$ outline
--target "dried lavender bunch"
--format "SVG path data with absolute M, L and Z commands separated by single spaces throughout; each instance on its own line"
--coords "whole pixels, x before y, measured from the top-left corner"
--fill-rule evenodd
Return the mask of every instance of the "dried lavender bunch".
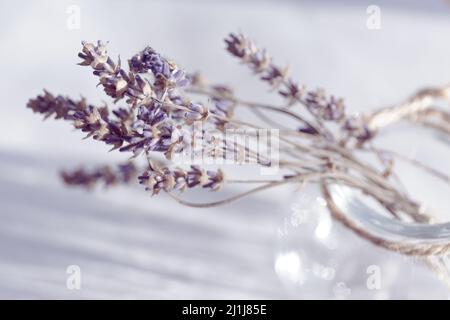
M 60 173 L 63 180 L 67 185 L 78 186 L 90 189 L 97 185 L 102 184 L 106 187 L 108 187 L 119 184 L 128 184 L 134 182 L 137 176 L 137 167 L 131 162 L 120 164 L 115 168 L 108 166 L 101 166 L 91 170 L 89 170 L 82 168 L 70 171 L 64 170 Z
M 128 68 L 122 68 L 120 59 L 116 62 L 108 55 L 106 45 L 100 41 L 96 44 L 83 42 L 80 56 L 82 66 L 90 66 L 104 91 L 115 102 L 125 104 L 110 111 L 110 107 L 90 105 L 84 98 L 77 100 L 59 95 L 55 96 L 47 91 L 28 102 L 28 107 L 46 118 L 53 117 L 71 122 L 75 128 L 121 152 L 125 152 L 132 156 L 145 158 L 146 168 L 138 174 L 135 166 L 127 165 L 116 168 L 103 167 L 90 171 L 80 169 L 73 172 L 63 172 L 62 177 L 67 184 L 89 187 L 102 182 L 106 186 L 129 182 L 136 178 L 153 196 L 164 191 L 183 204 L 199 207 L 208 207 L 223 204 L 263 190 L 289 183 L 320 183 L 332 215 L 359 235 L 382 247 L 410 255 L 429 255 L 450 251 L 450 242 L 438 246 L 418 239 L 410 243 L 400 243 L 372 234 L 347 218 L 334 203 L 328 188 L 335 183 L 360 190 L 377 201 L 397 220 L 407 219 L 426 224 L 430 222 L 430 217 L 422 212 L 419 204 L 396 188 L 392 181 L 397 156 L 392 152 L 390 161 L 380 160 L 381 169 L 363 161 L 357 156 L 357 152 L 369 152 L 381 159 L 387 152 L 372 146 L 378 131 L 387 125 L 405 118 L 449 134 L 450 115 L 431 107 L 436 99 L 450 100 L 450 89 L 446 87 L 423 91 L 401 105 L 362 115 L 347 114 L 343 99 L 325 93 L 323 89 L 309 90 L 289 76 L 289 68 L 277 65 L 268 53 L 242 34 L 230 34 L 225 40 L 226 50 L 248 67 L 264 82 L 277 91 L 284 101 L 282 106 L 240 100 L 229 86 L 210 84 L 198 73 L 189 74 L 149 46 L 128 59 Z M 214 158 L 226 158 L 226 151 L 231 151 L 233 158 L 242 159 L 242 151 L 260 167 L 271 167 L 275 161 L 251 147 L 227 140 L 219 141 L 208 132 L 215 130 L 224 133 L 228 128 L 261 129 L 256 120 L 263 123 L 261 128 L 280 129 L 280 158 L 278 164 L 282 174 L 274 180 L 225 178 L 224 168 L 208 169 L 203 165 L 193 165 L 185 169 L 175 164 L 173 158 L 196 146 L 192 126 L 200 122 L 203 126 L 201 133 L 208 136 L 201 148 Z M 219 201 L 206 203 L 193 203 L 180 198 L 174 194 L 194 187 L 218 192 L 224 185 L 234 183 L 259 184 L 247 191 Z M 449 182 L 447 175 L 424 164 L 411 161 L 417 167 Z M 295 122 L 294 128 L 274 121 L 272 113 L 277 113 Z M 239 108 L 248 108 L 255 113 L 255 118 L 248 121 L 239 117 Z

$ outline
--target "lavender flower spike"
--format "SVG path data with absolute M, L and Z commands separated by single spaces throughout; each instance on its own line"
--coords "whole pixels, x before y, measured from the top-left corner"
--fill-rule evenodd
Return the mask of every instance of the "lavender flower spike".
M 445 86 L 420 91 L 405 103 L 359 116 L 346 116 L 343 100 L 319 90 L 307 91 L 288 76 L 288 68 L 275 64 L 271 56 L 242 34 L 231 34 L 225 40 L 227 50 L 249 68 L 263 81 L 285 98 L 282 106 L 240 99 L 225 87 L 205 85 L 197 74 L 190 77 L 173 62 L 165 58 L 149 46 L 128 60 L 128 70 L 123 69 L 119 58 L 116 64 L 108 55 L 105 44 L 99 40 L 96 44 L 84 42 L 79 56 L 81 66 L 90 66 L 106 94 L 116 102 L 120 100 L 125 104 L 109 113 L 108 107 L 91 105 L 84 98 L 76 100 L 61 95 L 55 96 L 48 92 L 29 100 L 27 107 L 44 116 L 69 121 L 80 131 L 121 151 L 141 155 L 144 151 L 148 169 L 136 179 L 152 194 L 167 192 L 180 203 L 194 207 L 211 207 L 221 205 L 264 190 L 291 183 L 302 185 L 311 182 L 319 183 L 323 198 L 332 216 L 358 235 L 381 247 L 415 257 L 441 256 L 450 252 L 450 238 L 419 238 L 383 229 L 379 232 L 345 212 L 346 207 L 335 201 L 334 186 L 344 186 L 361 191 L 377 203 L 383 214 L 391 214 L 391 222 L 405 229 L 414 221 L 424 226 L 432 221 L 433 213 L 424 211 L 420 204 L 401 188 L 402 183 L 396 175 L 393 160 L 397 157 L 447 183 L 450 177 L 439 169 L 401 155 L 381 149 L 375 143 L 364 149 L 364 144 L 374 139 L 379 129 L 404 119 L 436 130 L 449 136 L 450 118 L 448 113 L 436 107 L 441 102 L 450 100 L 450 86 Z M 217 191 L 225 184 L 225 177 L 222 170 L 207 170 L 203 166 L 195 165 L 185 169 L 175 167 L 172 155 L 199 145 L 202 153 L 220 160 L 233 160 L 237 166 L 249 158 L 250 162 L 264 169 L 275 161 L 280 172 L 268 179 L 249 179 L 243 175 L 237 179 L 227 179 L 228 185 L 237 183 L 255 187 L 216 201 L 191 202 L 177 197 L 173 192 L 197 188 Z M 109 186 L 133 181 L 138 172 L 132 163 L 116 167 L 104 166 L 92 170 L 80 169 L 60 173 L 66 184 L 90 188 L 97 184 Z M 272 139 L 264 139 L 264 145 L 249 143 L 262 137 L 252 129 L 276 130 L 276 152 L 272 152 Z M 218 130 L 227 132 L 228 127 L 239 129 L 241 136 L 252 131 L 247 143 L 238 143 L 227 134 L 215 135 Z M 197 133 L 189 125 L 196 121 L 203 121 L 201 145 L 194 139 Z M 249 108 L 255 116 L 239 112 L 231 119 L 235 107 Z M 360 157 L 360 151 L 373 155 L 373 161 L 367 161 L 365 156 Z M 276 113 L 290 121 L 285 121 L 271 116 Z M 373 163 L 376 159 L 380 159 L 381 169 Z M 301 110 L 292 109 L 295 104 L 303 106 Z M 390 156 L 391 160 L 383 159 L 382 152 Z M 210 110 L 205 101 L 210 101 L 214 104 Z M 444 275 L 450 284 L 450 277 L 447 271 Z M 191 86 L 183 88 L 189 81 Z M 167 159 L 161 160 L 161 153 Z
M 78 186 L 89 189 L 101 183 L 103 183 L 106 188 L 120 183 L 124 184 L 128 184 L 135 179 L 137 172 L 135 165 L 131 162 L 118 165 L 116 169 L 109 166 L 104 166 L 89 170 L 82 168 L 72 171 L 62 171 L 61 176 L 67 185 Z

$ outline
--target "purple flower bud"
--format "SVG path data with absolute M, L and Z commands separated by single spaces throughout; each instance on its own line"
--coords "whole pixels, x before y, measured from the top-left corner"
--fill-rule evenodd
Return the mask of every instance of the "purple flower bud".
M 139 183 L 145 186 L 147 191 L 149 191 L 153 194 L 157 194 L 162 190 L 169 192 L 176 190 L 183 191 L 189 188 L 199 187 L 211 189 L 213 191 L 218 191 L 224 182 L 224 174 L 220 169 L 217 171 L 210 171 L 206 172 L 198 166 L 191 166 L 190 170 L 187 171 L 179 168 L 172 170 L 166 167 L 156 170 L 151 168 L 139 177 Z

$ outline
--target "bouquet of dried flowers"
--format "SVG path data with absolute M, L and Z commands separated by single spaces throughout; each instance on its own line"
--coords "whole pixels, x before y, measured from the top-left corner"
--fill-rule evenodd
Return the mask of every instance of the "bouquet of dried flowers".
M 449 183 L 450 176 L 415 160 L 375 147 L 373 143 L 381 129 L 400 120 L 406 120 L 450 134 L 450 114 L 433 106 L 437 100 L 450 100 L 450 87 L 435 88 L 422 90 L 402 104 L 365 114 L 347 114 L 343 99 L 328 94 L 322 89 L 310 90 L 290 77 L 288 68 L 277 65 L 268 53 L 242 34 L 230 34 L 225 40 L 226 50 L 250 70 L 284 101 L 281 106 L 242 100 L 228 86 L 208 84 L 200 73 L 187 73 L 174 62 L 164 57 L 150 47 L 146 47 L 128 60 L 128 67 L 124 68 L 119 58 L 116 62 L 108 55 L 106 45 L 99 40 L 96 44 L 83 41 L 81 51 L 78 55 L 81 59 L 80 65 L 90 67 L 104 91 L 113 101 L 125 106 L 113 108 L 89 104 L 84 98 L 76 100 L 60 95 L 54 95 L 47 91 L 29 101 L 27 107 L 37 113 L 71 122 L 75 127 L 94 139 L 111 146 L 111 150 L 128 153 L 131 160 L 114 168 L 106 166 L 89 170 L 83 168 L 72 171 L 64 171 L 60 174 L 66 184 L 89 188 L 100 183 L 108 186 L 138 181 L 152 196 L 164 191 L 182 204 L 198 207 L 209 207 L 224 204 L 263 190 L 287 184 L 318 183 L 333 217 L 358 234 L 379 246 L 408 255 L 424 256 L 434 269 L 442 270 L 442 260 L 430 258 L 443 255 L 450 250 L 450 237 L 438 240 L 428 237 L 397 237 L 393 230 L 389 236 L 372 232 L 351 218 L 338 206 L 333 197 L 332 186 L 346 186 L 361 191 L 375 200 L 390 214 L 393 220 L 412 225 L 430 226 L 431 216 L 422 210 L 420 204 L 400 190 L 392 181 L 395 171 L 394 160 L 399 159 L 406 161 Z M 262 168 L 276 168 L 278 172 L 269 179 L 254 178 L 244 179 L 225 178 L 223 168 L 209 169 L 204 164 L 205 157 L 214 160 L 230 161 L 236 165 L 249 162 Z M 194 187 L 218 191 L 225 185 L 235 183 L 249 184 L 249 190 L 219 201 L 200 203 L 190 202 L 178 194 Z M 260 129 L 272 134 L 276 139 L 277 152 L 268 152 L 250 145 L 249 140 L 235 139 L 235 135 L 247 136 L 253 139 L 261 133 Z M 202 161 L 183 167 L 176 160 L 182 153 L 196 159 L 200 152 Z M 380 161 L 378 166 L 361 160 L 358 156 L 360 152 L 373 154 Z M 239 107 L 249 109 L 255 118 L 248 120 L 237 116 Z M 287 119 L 282 124 L 273 119 L 273 113 Z M 142 156 L 144 167 L 130 161 Z M 234 135 L 217 135 L 232 130 Z M 203 139 L 199 144 L 196 135 L 201 135 Z

